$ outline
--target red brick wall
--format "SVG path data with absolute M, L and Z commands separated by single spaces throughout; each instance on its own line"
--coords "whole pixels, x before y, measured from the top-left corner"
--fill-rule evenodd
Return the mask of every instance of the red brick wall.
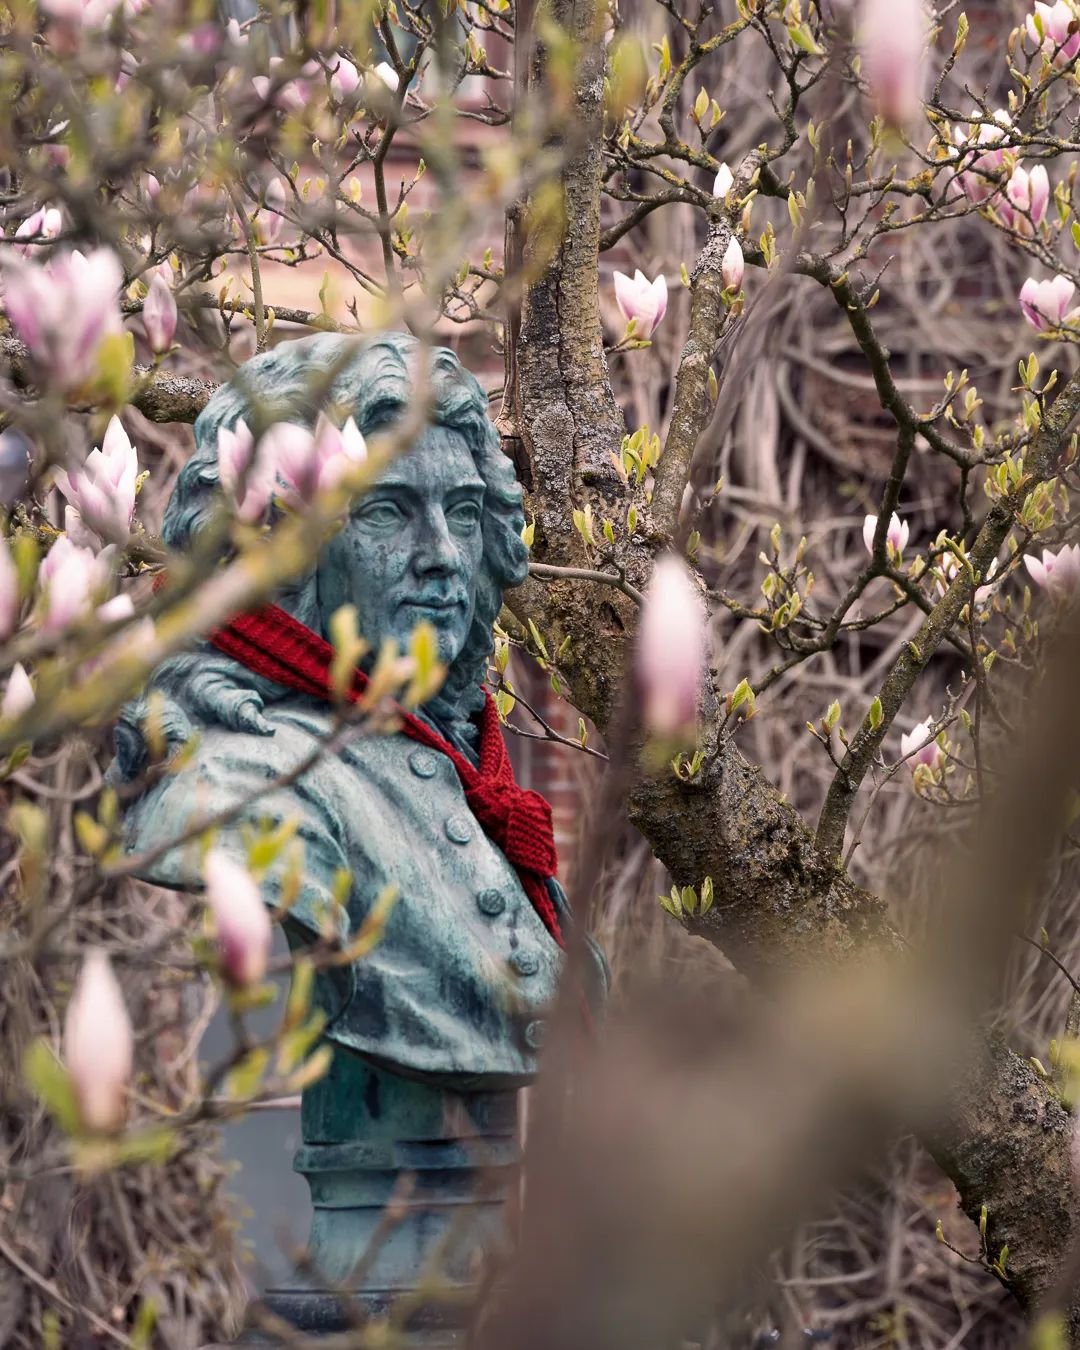
M 560 860 L 559 875 L 565 884 L 571 875 L 580 847 L 585 795 L 597 776 L 598 762 L 573 746 L 562 745 L 550 740 L 536 740 L 508 732 L 507 737 L 519 782 L 541 793 L 552 805 L 556 841 Z M 576 742 L 578 737 L 578 712 L 551 690 L 550 676 L 529 660 L 518 660 L 511 676 L 513 684 L 553 731 Z M 511 715 L 511 721 L 527 732 L 544 731 L 520 702 Z

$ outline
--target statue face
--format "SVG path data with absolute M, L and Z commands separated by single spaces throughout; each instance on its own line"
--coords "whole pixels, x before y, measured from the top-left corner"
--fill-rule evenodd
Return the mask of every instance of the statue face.
M 343 604 L 352 603 L 357 607 L 360 632 L 375 649 L 389 636 L 403 649 L 415 625 L 426 619 L 438 633 L 440 660 L 450 665 L 462 651 L 474 617 L 477 579 L 484 547 L 481 528 L 484 487 L 463 436 L 442 428 L 433 428 L 408 452 L 397 459 L 359 502 L 347 523 L 327 546 L 318 569 L 319 608 L 324 630 L 332 613 Z

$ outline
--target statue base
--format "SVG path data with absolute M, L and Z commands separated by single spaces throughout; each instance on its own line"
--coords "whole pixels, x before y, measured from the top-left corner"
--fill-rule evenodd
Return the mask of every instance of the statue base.
M 485 1254 L 506 1243 L 506 1203 L 519 1176 L 517 1092 L 458 1093 L 392 1075 L 338 1049 L 330 1074 L 305 1094 L 303 1106 L 304 1143 L 293 1164 L 309 1183 L 314 1211 L 303 1276 L 295 1285 L 267 1290 L 262 1305 L 299 1330 L 312 1334 L 341 1332 L 368 1320 L 384 1322 L 405 1333 L 409 1344 L 433 1350 L 460 1344 L 475 1312 L 475 1296 Z
M 470 1306 L 456 1307 L 450 1304 L 416 1309 L 407 1317 L 395 1318 L 394 1309 L 402 1297 L 401 1290 L 367 1291 L 362 1294 L 344 1297 L 327 1291 L 291 1289 L 269 1290 L 260 1302 L 266 1309 L 306 1335 L 334 1334 L 354 1329 L 368 1319 L 393 1323 L 401 1328 L 398 1335 L 411 1350 L 455 1350 L 466 1343 Z

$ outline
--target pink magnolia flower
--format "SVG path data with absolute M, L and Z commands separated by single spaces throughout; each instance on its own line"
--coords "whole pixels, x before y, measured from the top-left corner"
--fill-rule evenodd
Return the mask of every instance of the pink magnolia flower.
M 283 422 L 273 424 L 265 431 L 259 443 L 259 450 L 273 467 L 277 478 L 281 479 L 289 489 L 283 496 L 292 504 L 311 499 L 316 489 L 318 470 L 318 455 L 312 430 L 295 423 Z
M 33 705 L 35 697 L 32 685 L 22 663 L 15 663 L 10 674 L 0 706 L 0 719 L 8 721 L 17 719 Z
M 862 59 L 862 71 L 878 112 L 889 125 L 900 127 L 910 124 L 921 111 L 925 82 L 925 61 L 924 50 L 927 33 L 927 15 L 921 0 L 863 0 L 859 34 Z
M 886 538 L 887 550 L 898 559 L 901 557 L 909 539 L 909 524 L 901 520 L 895 511 L 890 517 Z M 874 539 L 878 522 L 878 516 L 872 514 L 865 516 L 863 530 L 863 541 L 868 552 L 873 554 Z
M 107 249 L 99 249 L 86 256 L 76 250 L 52 258 L 44 264 L 13 257 L 5 258 L 2 265 L 4 305 L 10 322 L 35 359 L 59 387 L 69 391 L 83 384 L 95 373 L 98 348 L 104 337 L 122 331 L 118 295 L 124 276 L 116 255 Z
M 277 424 L 269 429 L 265 437 L 268 452 L 285 487 L 284 500 L 295 508 L 311 501 L 319 493 L 337 485 L 351 466 L 363 462 L 367 455 L 366 443 L 351 416 L 340 430 L 321 413 L 313 432 L 290 423 Z
M 218 432 L 217 448 L 219 480 L 239 519 L 250 524 L 262 519 L 273 496 L 276 475 L 274 462 L 267 452 L 264 436 L 256 451 L 253 435 L 245 422 L 240 418 L 232 428 L 221 427 Z
M 15 232 L 15 239 L 38 240 L 53 240 L 63 231 L 63 218 L 60 209 L 42 207 L 25 220 Z M 16 245 L 16 252 L 23 257 L 33 257 L 41 244 L 39 242 Z
M 207 902 L 214 920 L 221 974 L 230 985 L 246 987 L 262 980 L 266 973 L 272 942 L 272 928 L 268 910 L 257 884 L 248 871 L 225 851 L 216 847 L 208 851 L 204 864 Z
M 56 484 L 69 502 L 72 516 L 77 516 L 75 533 L 79 534 L 82 526 L 103 541 L 124 545 L 129 537 L 135 504 L 136 484 L 139 470 L 137 453 L 119 419 L 114 416 L 109 423 L 100 449 L 95 449 L 88 455 L 83 467 L 70 473 L 61 471 L 56 474 Z
M 1000 211 L 1007 224 L 1028 236 L 1032 234 L 1032 226 L 1037 227 L 1045 220 L 1050 196 L 1050 186 L 1046 167 L 1040 164 L 1033 167 L 1030 173 L 1018 164 L 1006 184 L 1005 193 L 1007 201 L 999 204 Z
M 901 756 L 912 771 L 922 765 L 935 770 L 941 763 L 944 756 L 941 748 L 932 734 L 931 727 L 927 720 L 919 723 L 909 732 L 901 735 Z
M 1057 275 L 1053 279 L 1040 282 L 1031 277 L 1026 280 L 1019 294 L 1019 301 L 1024 317 L 1030 325 L 1040 332 L 1052 327 L 1060 327 L 1066 320 L 1076 285 L 1064 275 Z
M 1025 23 L 1029 38 L 1049 58 L 1053 58 L 1058 65 L 1065 65 L 1072 61 L 1080 49 L 1080 33 L 1076 28 L 1077 17 L 1071 5 L 1065 0 L 1059 0 L 1052 5 L 1035 0 L 1034 13 L 1027 16 Z M 1035 19 L 1037 15 L 1040 20 L 1044 36 L 1040 38 Z
M 744 256 L 738 239 L 733 233 L 721 263 L 721 273 L 725 288 L 735 291 L 739 290 L 742 284 L 745 269 Z
M 1029 555 L 1024 556 L 1024 564 L 1033 582 L 1056 600 L 1061 601 L 1072 598 L 1080 585 L 1080 544 L 1062 546 L 1056 554 L 1048 550 L 1043 551 L 1041 560 Z
M 713 195 L 722 199 L 726 197 L 733 187 L 734 179 L 732 171 L 726 162 L 722 162 L 717 173 L 713 187 Z
M 317 490 L 322 491 L 337 486 L 352 467 L 365 461 L 368 453 L 365 439 L 351 415 L 339 429 L 321 412 L 315 426 L 314 443 L 318 466 Z
M 0 641 L 10 636 L 17 626 L 20 608 L 20 602 L 17 570 L 6 540 L 0 537 Z
M 648 340 L 663 318 L 667 308 L 668 294 L 666 279 L 662 274 L 650 281 L 640 270 L 636 270 L 632 278 L 616 270 L 613 275 L 616 302 L 621 313 L 628 324 L 636 320 L 635 336 Z
M 353 62 L 344 56 L 340 56 L 331 74 L 330 85 L 334 99 L 340 103 L 352 98 L 356 93 L 362 82 L 362 76 Z
M 669 554 L 656 564 L 642 606 L 636 654 L 636 679 L 642 703 L 642 721 L 648 733 L 666 739 L 692 739 L 694 732 L 705 660 L 705 624 L 701 598 L 684 561 Z
M 154 275 L 150 282 L 148 292 L 143 305 L 143 324 L 151 350 L 158 356 L 170 351 L 177 326 L 178 314 L 176 302 L 170 286 L 163 281 L 160 275 Z
M 42 631 L 50 635 L 62 632 L 73 620 L 84 614 L 96 592 L 100 591 L 106 581 L 109 565 L 108 559 L 90 549 L 75 545 L 65 534 L 55 541 L 38 571 L 42 600 Z
M 121 1128 L 127 1115 L 127 1096 L 133 1069 L 134 1040 L 132 1026 L 121 991 L 106 953 L 100 949 L 92 949 L 86 956 L 65 1015 L 63 1038 L 63 1055 L 83 1128 L 96 1132 L 115 1132 Z

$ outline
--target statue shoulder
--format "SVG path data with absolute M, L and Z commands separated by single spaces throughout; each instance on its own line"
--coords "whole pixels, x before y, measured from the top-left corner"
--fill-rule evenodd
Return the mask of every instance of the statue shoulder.
M 246 823 L 266 821 L 276 824 L 296 817 L 302 834 L 318 846 L 325 839 L 329 848 L 334 833 L 333 804 L 339 793 L 332 780 L 341 767 L 332 751 L 320 752 L 333 727 L 329 712 L 272 706 L 265 717 L 273 734 L 246 733 L 217 726 L 204 727 L 184 752 L 174 770 L 164 773 L 130 804 L 125 814 L 126 846 L 130 854 L 157 853 L 169 842 L 189 833 L 200 821 L 228 814 L 223 833 L 237 833 Z M 168 885 L 187 885 L 199 878 L 193 850 L 178 846 L 139 873 L 146 879 Z
M 312 708 L 283 706 L 267 708 L 261 716 L 267 730 L 246 732 L 218 725 L 206 726 L 195 730 L 192 745 L 181 755 L 178 769 L 160 781 L 168 787 L 196 782 L 215 782 L 223 779 L 235 784 L 264 783 L 293 772 L 308 760 L 312 760 L 311 772 L 317 773 L 323 763 L 317 752 L 331 734 L 333 724 L 329 713 Z

